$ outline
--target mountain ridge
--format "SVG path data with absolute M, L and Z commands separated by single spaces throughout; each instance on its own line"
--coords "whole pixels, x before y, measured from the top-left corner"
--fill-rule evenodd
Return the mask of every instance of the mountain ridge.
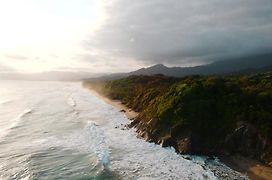
M 167 76 L 178 77 L 182 77 L 190 75 L 206 75 L 233 74 L 242 73 L 242 72 L 246 73 L 247 70 L 251 69 L 251 72 L 255 72 L 264 71 L 264 69 L 271 66 L 268 70 L 272 69 L 272 59 L 272 53 L 268 53 L 266 54 L 262 54 L 249 56 L 245 57 L 235 58 L 227 60 L 217 61 L 209 64 L 190 67 L 168 67 L 162 64 L 157 64 L 149 67 L 143 68 L 127 73 L 122 73 L 112 74 L 95 78 L 99 80 L 111 80 L 129 76 L 134 75 L 149 75 L 162 74 Z

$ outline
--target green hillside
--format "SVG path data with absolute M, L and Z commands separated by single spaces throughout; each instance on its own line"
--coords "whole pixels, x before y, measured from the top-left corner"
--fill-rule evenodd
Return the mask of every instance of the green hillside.
M 131 122 L 130 126 L 136 128 L 139 135 L 149 141 L 159 143 L 165 146 L 172 146 L 180 153 L 217 155 L 218 154 L 239 154 L 260 160 L 266 163 L 272 163 L 272 73 L 264 73 L 260 74 L 237 76 L 192 76 L 181 78 L 174 78 L 161 75 L 147 76 L 131 76 L 126 78 L 110 81 L 85 81 L 84 85 L 89 86 L 110 98 L 120 100 L 127 106 L 138 112 L 139 116 Z

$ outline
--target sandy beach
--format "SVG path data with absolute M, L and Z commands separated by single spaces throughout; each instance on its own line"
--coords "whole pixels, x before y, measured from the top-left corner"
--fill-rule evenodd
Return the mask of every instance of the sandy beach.
M 271 180 L 272 178 L 272 168 L 264 165 L 259 162 L 258 161 L 247 158 L 246 158 L 239 156 L 231 156 L 227 157 L 220 157 L 221 161 L 231 168 L 248 176 L 250 180 Z
M 101 94 L 94 90 L 90 87 L 87 87 L 93 94 L 100 98 L 107 103 L 120 110 L 121 111 L 123 111 L 127 117 L 128 118 L 132 120 L 133 119 L 136 117 L 137 117 L 138 113 L 127 107 L 118 100 L 112 100 Z

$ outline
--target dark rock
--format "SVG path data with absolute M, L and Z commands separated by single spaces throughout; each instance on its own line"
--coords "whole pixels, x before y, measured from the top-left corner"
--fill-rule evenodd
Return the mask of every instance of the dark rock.
M 127 111 L 123 109 L 119 111 L 125 113 Z
M 208 156 L 207 160 L 209 161 L 213 161 L 216 160 L 216 157 L 212 156 Z
M 183 158 L 188 160 L 192 160 L 193 159 L 189 156 L 183 156 Z
M 226 152 L 230 154 L 238 154 L 243 155 L 243 156 L 252 158 L 262 160 L 265 155 L 263 153 L 268 145 L 269 145 L 265 138 L 262 138 L 262 137 L 256 127 L 250 124 L 243 124 L 243 125 L 236 129 L 230 134 L 226 136 L 222 150 L 224 152 Z
M 188 137 L 184 137 L 186 138 L 179 139 L 176 144 L 176 148 L 179 153 L 184 153 L 182 154 L 186 153 L 190 153 L 191 151 L 191 139 Z
M 167 128 L 158 126 L 157 119 L 152 119 L 148 121 L 140 117 L 136 117 L 127 127 L 130 128 L 135 128 L 138 135 L 137 137 L 142 138 L 149 142 L 154 142 L 158 144 L 162 145 L 162 147 L 174 147 L 178 153 L 185 154 L 189 154 L 206 155 L 211 156 L 223 154 L 227 155 L 238 154 L 260 160 L 262 160 L 267 164 L 272 161 L 270 154 L 263 154 L 268 143 L 265 139 L 261 137 L 260 133 L 257 128 L 250 124 L 240 123 L 237 129 L 223 137 L 221 141 L 210 142 L 210 139 L 197 134 L 190 129 L 189 128 L 185 128 L 181 125 L 176 125 L 167 130 Z M 211 157 L 207 160 L 211 161 L 214 160 L 214 157 Z
M 127 126 L 130 128 L 132 128 L 136 126 L 136 124 L 137 126 L 139 122 L 140 124 L 140 118 L 136 118 Z
M 158 142 L 162 147 L 168 147 L 175 146 L 175 143 L 171 136 L 167 136 L 163 138 Z

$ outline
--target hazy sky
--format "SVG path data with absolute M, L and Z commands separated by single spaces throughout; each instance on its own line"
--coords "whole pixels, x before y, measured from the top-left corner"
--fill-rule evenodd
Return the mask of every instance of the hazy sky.
M 109 72 L 127 71 L 158 63 L 163 63 L 167 65 L 190 66 L 240 56 L 270 52 L 272 48 L 272 0 L 229 0 L 225 1 L 219 0 L 156 0 L 0 0 L 0 72 L 17 71 L 23 71 L 32 72 L 54 70 L 75 70 L 97 72 L 111 71 Z

